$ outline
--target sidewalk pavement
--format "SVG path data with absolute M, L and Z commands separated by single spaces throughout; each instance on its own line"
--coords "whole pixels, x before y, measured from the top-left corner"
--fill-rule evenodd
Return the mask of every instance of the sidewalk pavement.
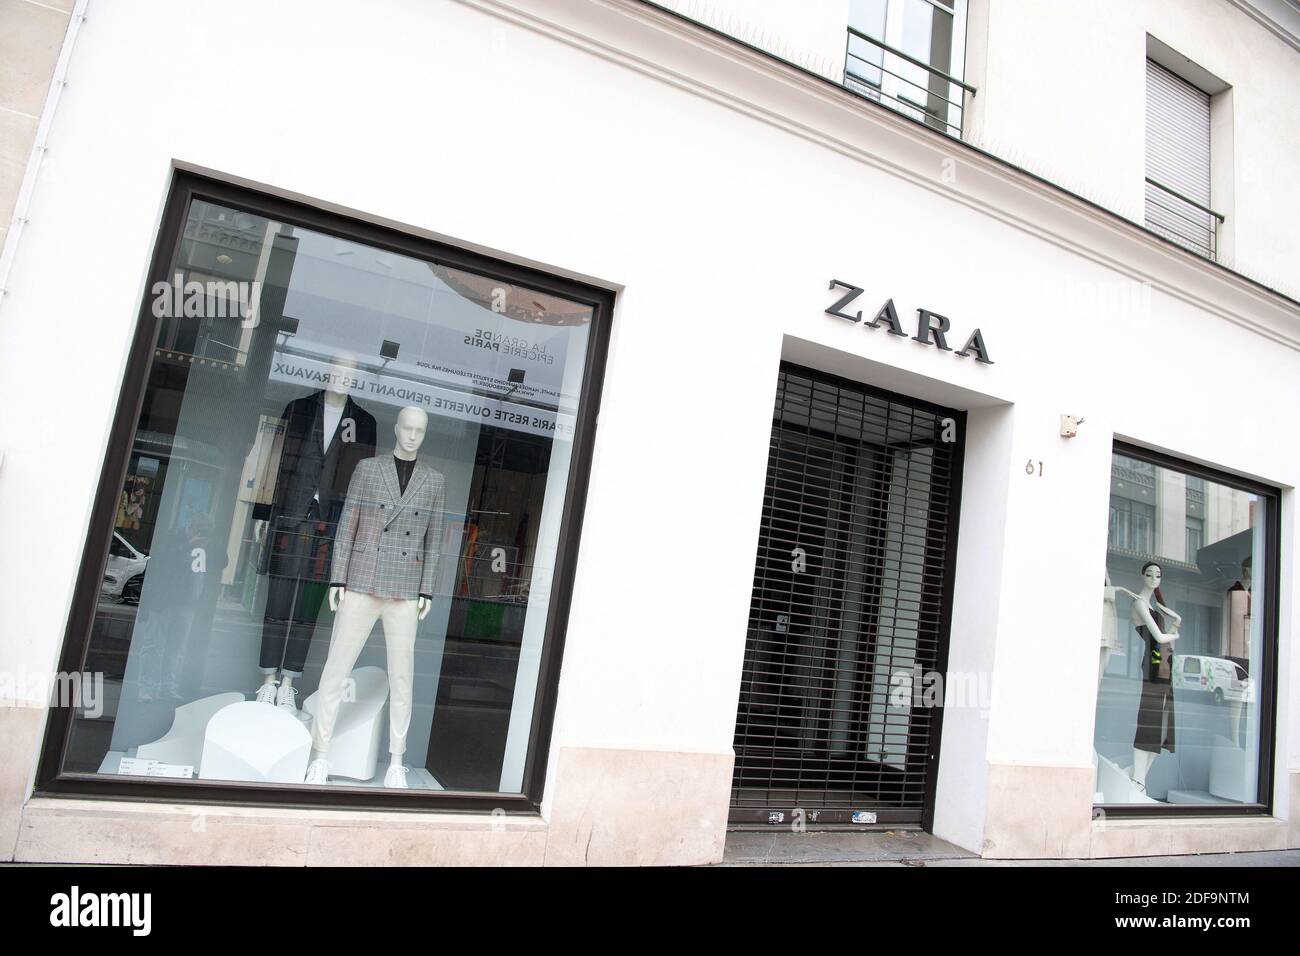
M 921 831 L 896 830 L 857 832 L 829 831 L 797 833 L 782 831 L 735 831 L 728 833 L 722 866 L 829 866 L 1006 867 L 1042 866 L 1059 867 L 1210 867 L 1223 866 L 1300 867 L 1300 850 L 1287 850 L 1215 854 L 1097 859 L 1041 860 L 987 860 Z

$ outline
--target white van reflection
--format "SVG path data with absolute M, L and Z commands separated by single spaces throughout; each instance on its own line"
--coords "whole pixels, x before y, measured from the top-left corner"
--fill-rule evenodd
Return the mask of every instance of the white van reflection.
M 1241 665 L 1225 658 L 1194 655 L 1177 655 L 1173 674 L 1173 682 L 1176 689 L 1210 694 L 1216 704 L 1226 701 L 1243 702 L 1253 702 L 1255 692 L 1255 682 Z

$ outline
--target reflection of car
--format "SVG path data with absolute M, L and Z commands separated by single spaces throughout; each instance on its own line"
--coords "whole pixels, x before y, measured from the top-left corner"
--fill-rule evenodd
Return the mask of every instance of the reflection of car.
M 1226 700 L 1248 702 L 1254 701 L 1254 682 L 1241 665 L 1225 658 L 1194 655 L 1178 655 L 1176 659 L 1173 678 L 1175 688 L 1211 694 L 1216 704 Z
M 110 546 L 110 552 L 100 592 L 105 596 L 117 600 L 138 602 L 140 586 L 149 557 L 135 548 L 115 531 Z
M 122 604 L 131 605 L 139 605 L 141 593 L 145 574 L 145 570 L 140 573 L 128 579 L 123 585 L 120 600 Z

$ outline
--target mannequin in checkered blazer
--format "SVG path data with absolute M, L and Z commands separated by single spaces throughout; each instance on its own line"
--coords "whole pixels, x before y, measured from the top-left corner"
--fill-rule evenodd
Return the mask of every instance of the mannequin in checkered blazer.
M 415 637 L 418 623 L 430 610 L 442 532 L 446 493 L 444 475 L 416 461 L 427 427 L 428 415 L 416 406 L 402 408 L 394 428 L 396 444 L 392 454 L 375 456 L 359 463 L 351 479 L 334 544 L 329 602 L 336 614 L 330 649 L 317 692 L 318 702 L 312 729 L 313 755 L 305 782 L 323 784 L 328 780 L 328 750 L 344 687 L 376 621 L 382 620 L 388 662 L 391 764 L 385 776 L 385 787 L 407 787 L 403 757 L 411 713 Z M 398 468 L 409 475 L 403 487 Z

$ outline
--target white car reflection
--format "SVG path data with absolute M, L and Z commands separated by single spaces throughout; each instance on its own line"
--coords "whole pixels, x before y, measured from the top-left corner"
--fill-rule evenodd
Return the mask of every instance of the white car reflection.
M 138 600 L 140 581 L 134 580 L 144 574 L 148 559 L 148 555 L 138 550 L 118 533 L 114 532 L 110 547 L 110 552 L 101 588 L 101 595 L 115 601 L 125 601 Z

